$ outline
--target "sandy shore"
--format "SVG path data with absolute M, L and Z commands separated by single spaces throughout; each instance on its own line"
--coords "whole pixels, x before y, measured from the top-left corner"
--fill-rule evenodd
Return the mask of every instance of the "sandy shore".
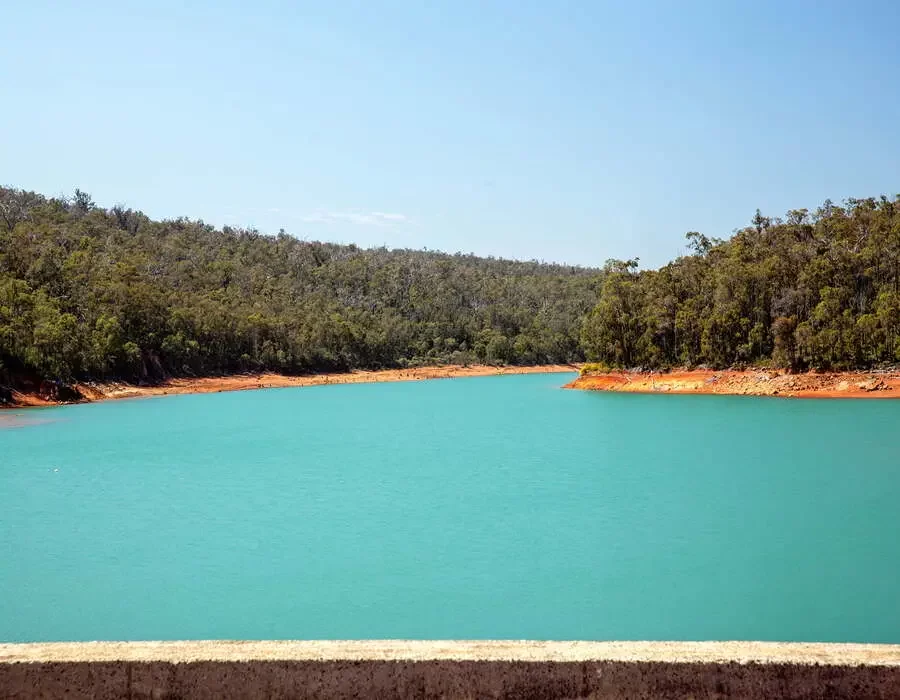
M 642 393 L 706 394 L 747 395 L 804 398 L 900 398 L 900 373 L 875 373 L 857 372 L 789 374 L 784 372 L 746 370 L 742 371 L 683 370 L 664 373 L 654 372 L 622 372 L 618 371 L 585 375 L 568 384 L 566 388 L 606 391 Z
M 435 660 L 478 661 L 580 662 L 597 661 L 679 663 L 736 663 L 900 666 L 900 645 L 874 644 L 748 642 L 635 642 L 543 641 L 440 641 L 360 640 L 356 641 L 199 641 L 0 644 L 0 663 L 138 661 L 142 662 L 251 661 L 257 660 L 282 661 L 430 661 Z
M 165 395 L 207 393 L 273 388 L 380 382 L 415 381 L 430 379 L 540 373 L 577 372 L 580 367 L 575 365 L 548 365 L 499 367 L 483 365 L 460 366 L 456 365 L 370 371 L 355 371 L 344 373 L 329 373 L 300 376 L 290 376 L 268 373 L 205 378 L 183 378 L 173 379 L 151 386 L 141 386 L 125 383 L 107 382 L 76 383 L 74 387 L 86 402 Z M 41 395 L 37 391 L 28 393 L 12 391 L 12 408 L 60 405 L 58 402 Z

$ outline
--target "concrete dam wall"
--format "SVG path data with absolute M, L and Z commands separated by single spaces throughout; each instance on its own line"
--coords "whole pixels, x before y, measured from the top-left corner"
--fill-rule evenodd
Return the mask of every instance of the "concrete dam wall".
M 142 699 L 297 698 L 321 699 L 348 698 L 530 698 L 534 700 L 588 698 L 741 698 L 764 700 L 772 698 L 900 698 L 900 645 L 732 643 L 460 642 L 361 641 L 357 642 L 180 642 L 0 644 L 0 699 L 65 698 L 71 700 Z

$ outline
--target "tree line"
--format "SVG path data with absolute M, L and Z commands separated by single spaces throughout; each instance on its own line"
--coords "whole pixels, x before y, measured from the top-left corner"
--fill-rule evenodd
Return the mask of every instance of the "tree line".
M 638 260 L 612 260 L 599 269 L 414 250 L 372 249 L 302 240 L 282 232 L 272 237 L 251 229 L 221 228 L 185 218 L 157 221 L 126 207 L 100 208 L 85 192 L 55 198 L 11 188 L 0 188 L 0 385 L 21 374 L 63 382 L 79 379 L 154 381 L 169 376 L 198 376 L 264 370 L 291 373 L 452 363 L 530 364 L 593 361 L 612 367 L 751 366 L 803 369 L 871 368 L 900 362 L 900 196 L 848 200 L 839 206 L 827 200 L 817 211 L 791 210 L 783 220 L 756 213 L 750 224 L 725 241 L 691 231 L 687 236 L 690 253 L 657 270 L 639 270 Z
M 0 188 L 0 385 L 23 373 L 49 380 L 106 379 L 153 381 L 169 376 L 194 376 L 264 370 L 291 373 L 447 363 L 564 363 L 583 359 L 579 333 L 583 317 L 596 304 L 602 273 L 596 269 L 413 250 L 369 249 L 304 240 L 282 233 L 271 237 L 250 229 L 217 228 L 185 218 L 155 222 L 141 212 L 119 206 L 104 210 L 79 189 L 69 198 L 50 198 L 16 189 Z
M 834 370 L 887 366 L 900 361 L 900 195 L 893 198 L 848 199 L 841 207 L 828 200 L 814 212 L 803 209 L 789 211 L 784 219 L 771 219 L 757 211 L 750 224 L 725 241 L 690 232 L 687 237 L 692 253 L 654 271 L 637 271 L 637 261 L 608 261 L 597 306 L 584 319 L 581 344 L 588 358 L 613 366 L 657 368 L 704 365 L 716 368 L 739 366 Z

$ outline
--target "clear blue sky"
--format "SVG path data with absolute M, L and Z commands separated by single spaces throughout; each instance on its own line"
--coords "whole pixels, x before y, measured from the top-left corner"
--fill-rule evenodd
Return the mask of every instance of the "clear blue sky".
M 683 252 L 683 233 L 691 229 L 722 237 L 748 222 L 757 206 L 770 216 L 831 199 L 900 193 L 900 3 L 894 2 L 494 2 L 171 2 L 90 1 L 76 2 L 7 2 L 0 20 L 0 182 L 55 195 L 81 187 L 106 207 L 120 202 L 156 217 L 188 216 L 216 224 L 254 226 L 267 233 L 283 229 L 303 238 L 597 264 L 610 257 L 640 257 L 644 266 L 656 266 Z

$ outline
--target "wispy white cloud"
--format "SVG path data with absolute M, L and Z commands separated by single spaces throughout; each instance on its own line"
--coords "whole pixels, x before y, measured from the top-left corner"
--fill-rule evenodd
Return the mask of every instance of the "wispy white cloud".
M 308 223 L 319 223 L 324 224 L 347 223 L 365 226 L 383 226 L 410 223 L 410 218 L 404 214 L 373 211 L 371 212 L 317 212 L 302 216 L 301 220 Z

